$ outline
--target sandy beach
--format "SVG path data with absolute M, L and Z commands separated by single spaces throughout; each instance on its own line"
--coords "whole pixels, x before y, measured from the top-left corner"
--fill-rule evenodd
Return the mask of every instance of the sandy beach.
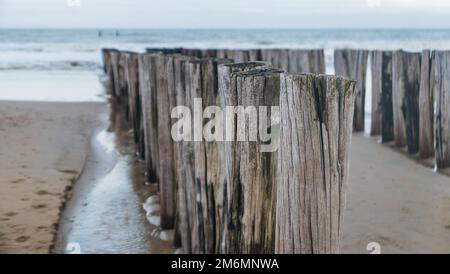
M 17 102 L 1 101 L 0 106 L 0 208 L 0 253 L 49 253 L 53 244 L 61 209 L 64 204 L 67 191 L 83 169 L 87 153 L 89 137 L 98 120 L 97 116 L 105 104 L 99 103 L 55 103 L 33 102 Z
M 343 253 L 370 253 L 365 249 L 370 242 L 380 243 L 381 253 L 450 253 L 450 177 L 435 172 L 429 167 L 409 157 L 387 145 L 377 144 L 377 138 L 364 137 L 360 134 L 354 134 L 352 140 L 349 185 L 347 200 L 347 207 L 344 218 L 342 249 Z

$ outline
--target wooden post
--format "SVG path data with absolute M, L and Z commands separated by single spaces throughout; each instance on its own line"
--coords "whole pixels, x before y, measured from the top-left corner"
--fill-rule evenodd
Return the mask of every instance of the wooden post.
M 434 129 L 435 127 L 435 151 L 436 165 L 438 169 L 442 169 L 450 167 L 450 98 L 449 94 L 450 86 L 450 51 L 434 51 L 432 58 L 431 89 L 434 95 L 436 109 L 435 110 Z
M 352 130 L 353 113 L 355 94 L 355 82 L 336 76 L 316 76 L 309 74 L 298 75 L 284 74 L 281 77 L 281 90 L 280 101 L 281 123 L 280 142 L 278 172 L 279 180 L 278 185 L 276 213 L 276 253 L 339 253 L 341 231 L 345 202 L 349 164 L 349 154 Z
M 107 74 L 108 82 L 107 93 L 111 95 L 114 95 L 114 69 L 112 59 L 112 52 L 116 52 L 116 50 L 112 49 L 103 49 L 103 57 L 104 69 L 106 76 Z
M 430 87 L 430 75 L 431 71 L 430 56 L 430 50 L 422 50 L 421 71 L 420 85 L 419 100 L 419 110 L 420 114 L 419 121 L 419 154 L 421 158 L 428 158 L 434 156 L 434 136 L 433 132 L 434 114 L 434 100 L 432 90 Z
M 420 85 L 421 53 L 410 53 L 399 50 L 394 52 L 393 57 L 393 97 L 394 119 L 394 139 L 396 146 L 401 147 L 407 145 L 409 153 L 414 154 L 419 151 L 419 95 Z
M 325 74 L 325 59 L 323 50 L 311 50 L 298 49 L 294 50 L 289 50 L 288 53 L 289 58 L 288 61 L 288 67 L 289 67 L 288 71 L 291 73 L 306 73 Z
M 119 51 L 115 50 L 110 51 L 111 65 L 111 77 L 110 75 L 112 86 L 112 91 L 111 93 L 113 97 L 118 97 L 120 92 L 118 91 L 120 90 L 119 85 Z
M 212 140 L 203 140 L 203 127 L 208 125 L 202 118 L 200 124 L 193 122 L 194 130 L 191 132 L 194 142 L 187 142 L 181 146 L 186 179 L 185 184 L 187 205 L 185 210 L 189 212 L 190 224 L 190 235 L 186 235 L 191 238 L 190 249 L 190 253 L 214 253 L 216 240 L 215 235 L 216 224 L 215 223 L 215 198 L 220 196 L 217 190 L 222 181 L 222 168 L 219 164 L 219 143 Z M 208 106 L 217 106 L 219 102 L 218 91 L 217 68 L 219 64 L 231 62 L 231 60 L 223 59 L 208 58 L 204 59 L 194 60 L 186 63 L 186 104 L 194 110 L 193 119 L 195 121 L 200 113 L 196 112 L 196 104 L 193 102 L 201 103 L 201 112 Z
M 223 178 L 219 185 L 218 197 L 215 199 L 216 203 L 216 237 L 217 241 L 216 246 L 216 252 L 224 254 L 234 251 L 236 253 L 236 249 L 240 243 L 229 239 L 238 239 L 238 231 L 236 225 L 239 220 L 236 219 L 238 215 L 238 207 L 239 195 L 236 188 L 236 173 L 235 169 L 236 163 L 235 155 L 236 147 L 236 142 L 228 140 L 227 135 L 228 133 L 234 141 L 236 138 L 236 133 L 233 126 L 230 133 L 225 126 L 227 123 L 224 115 L 223 123 L 224 127 L 224 140 L 221 144 L 219 157 L 220 165 L 223 170 Z M 269 68 L 270 64 L 263 62 L 248 62 L 242 63 L 223 64 L 219 66 L 218 71 L 219 96 L 221 109 L 225 110 L 227 106 L 238 106 L 238 100 L 236 90 L 236 77 L 232 79 L 232 75 L 239 72 L 257 69 Z M 236 123 L 235 119 L 232 120 Z
M 173 59 L 168 55 L 159 55 L 157 58 L 157 113 L 158 135 L 159 183 L 159 190 L 161 210 L 160 209 L 161 221 L 161 227 L 164 229 L 169 229 L 174 227 L 175 216 L 176 198 L 175 194 L 176 184 L 174 156 L 173 145 L 173 141 L 171 133 L 171 113 L 172 109 L 175 104 L 175 98 L 172 84 L 174 75 L 173 69 Z
M 262 49 L 261 52 L 262 61 L 268 62 L 272 64 L 274 68 L 283 69 L 281 70 L 288 71 L 289 69 L 289 57 L 288 50 L 286 49 Z
M 370 134 L 373 136 L 381 134 L 381 142 L 384 143 L 394 140 L 393 131 L 393 114 L 392 91 L 392 51 L 371 51 L 371 58 L 372 88 L 372 100 L 371 129 Z
M 183 49 L 181 48 L 146 48 L 146 53 L 153 53 L 170 54 L 182 54 Z
M 268 120 L 280 118 L 275 114 L 271 115 L 272 106 L 279 106 L 280 70 L 267 68 L 263 69 L 246 71 L 232 74 L 231 78 L 231 94 L 236 94 L 237 105 L 242 107 L 242 111 L 237 111 L 236 124 L 235 146 L 232 173 L 233 177 L 229 181 L 230 190 L 226 189 L 230 196 L 228 200 L 227 234 L 225 238 L 225 252 L 234 254 L 245 253 L 273 253 L 275 240 L 274 236 L 276 192 L 277 170 L 277 157 L 276 146 L 279 139 L 279 123 L 271 126 L 261 122 L 262 116 L 251 111 L 252 107 L 256 107 L 260 112 L 263 106 L 268 108 L 268 113 L 262 114 L 271 116 Z M 267 151 L 267 140 L 261 140 L 261 129 L 265 134 L 268 129 L 264 126 L 269 126 L 272 135 L 270 141 L 273 146 Z M 250 133 L 257 130 L 259 124 L 259 139 Z M 259 122 L 249 122 L 248 117 L 258 118 Z
M 144 133 L 145 145 L 146 176 L 148 182 L 154 183 L 159 182 L 159 178 L 158 174 L 159 170 L 158 141 L 157 94 L 157 71 L 159 54 L 141 54 L 139 57 L 139 68 L 140 90 L 142 109 Z
M 129 120 L 132 126 L 133 130 L 134 141 L 138 148 L 138 154 L 141 159 L 145 159 L 145 148 L 144 131 L 142 117 L 142 109 L 141 98 L 139 92 L 139 63 L 138 59 L 139 53 L 130 52 L 125 55 L 126 57 L 125 73 L 128 89 Z
M 383 95 L 382 97 L 383 86 L 382 88 L 383 82 L 383 51 L 371 51 L 370 54 L 371 65 L 372 87 L 372 96 L 371 119 L 371 126 L 370 135 L 373 136 L 380 135 L 382 126 L 381 123 L 382 109 L 383 105 L 382 103 Z
M 354 111 L 355 111 L 353 120 L 354 124 L 353 128 L 356 132 L 360 131 L 364 131 L 365 125 L 365 107 L 364 109 L 365 101 L 366 79 L 367 64 L 368 62 L 368 51 L 364 50 L 335 50 L 334 55 L 335 75 L 340 76 L 346 77 L 353 79 L 357 81 L 356 92 L 355 106 Z

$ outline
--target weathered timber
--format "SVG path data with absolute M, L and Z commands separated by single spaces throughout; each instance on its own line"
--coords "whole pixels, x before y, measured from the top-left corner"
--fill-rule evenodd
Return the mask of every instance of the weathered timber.
M 316 50 L 300 49 L 293 49 L 288 51 L 288 72 L 293 73 L 306 73 L 325 74 L 325 62 L 324 51 L 321 49 Z
M 242 111 L 238 111 L 236 126 L 236 141 L 234 153 L 234 159 L 232 168 L 234 177 L 229 184 L 231 189 L 228 208 L 229 208 L 227 226 L 226 253 L 273 253 L 275 240 L 275 214 L 277 171 L 277 146 L 279 138 L 279 124 L 277 112 L 272 112 L 272 106 L 279 107 L 280 70 L 267 68 L 247 71 L 232 74 L 231 94 L 236 94 L 237 105 L 243 107 Z M 267 113 L 261 113 L 262 107 L 266 107 Z M 253 107 L 259 109 L 252 112 Z M 262 122 L 263 116 L 266 122 Z M 253 119 L 259 119 L 257 123 Z
M 141 159 L 145 159 L 145 146 L 144 127 L 142 117 L 142 108 L 141 97 L 139 91 L 139 59 L 138 61 L 139 54 L 130 52 L 131 53 L 126 54 L 126 60 L 125 71 L 128 89 L 129 120 L 132 126 L 133 130 L 134 141 L 138 148 L 138 154 Z
M 353 127 L 354 131 L 364 131 L 365 123 L 365 111 L 364 107 L 365 103 L 366 77 L 368 58 L 368 51 L 364 50 L 351 50 L 346 49 L 342 50 L 334 50 L 334 57 L 335 75 L 346 77 L 357 81 L 356 90 L 356 95 L 354 112 Z
M 146 53 L 153 53 L 170 54 L 182 54 L 183 49 L 181 48 L 146 48 Z
M 217 192 L 218 187 L 222 180 L 223 174 L 222 168 L 219 164 L 219 143 L 214 140 L 203 139 L 203 127 L 207 128 L 209 124 L 202 120 L 201 124 L 193 123 L 194 129 L 191 136 L 195 142 L 182 146 L 186 168 L 186 184 L 188 205 L 186 208 L 190 212 L 189 216 L 190 220 L 191 253 L 214 253 L 216 240 L 215 235 L 215 197 L 220 196 Z M 201 111 L 209 106 L 217 106 L 219 102 L 217 76 L 217 66 L 223 63 L 228 63 L 232 61 L 227 59 L 206 58 L 206 59 L 193 60 L 186 63 L 186 82 L 189 87 L 186 92 L 187 96 L 186 100 L 187 106 L 194 110 L 193 118 L 194 122 L 200 113 L 195 109 L 194 100 L 201 100 Z M 211 119 L 220 119 L 213 114 L 209 117 L 204 117 Z M 213 132 L 212 128 L 209 132 Z
M 311 74 L 295 75 L 282 73 L 281 80 L 280 110 L 281 116 L 281 126 L 278 171 L 276 223 L 276 253 L 339 253 L 340 242 L 347 185 L 354 102 L 356 85 L 354 81 L 335 76 L 316 76 Z
M 392 51 L 371 51 L 371 58 L 372 88 L 372 102 L 371 125 L 370 134 L 373 136 L 381 134 L 381 143 L 391 142 L 394 138 L 393 131 L 393 114 L 392 91 Z
M 236 173 L 235 169 L 236 133 L 235 129 L 236 121 L 236 117 L 232 118 L 233 124 L 228 124 L 225 115 L 223 118 L 223 142 L 220 143 L 219 164 L 223 170 L 223 180 L 219 181 L 218 196 L 215 200 L 216 204 L 216 243 L 215 252 L 225 254 L 230 252 L 230 250 L 235 250 L 240 243 L 235 241 L 230 241 L 230 239 L 237 239 L 238 237 L 230 234 L 238 234 L 236 225 L 238 221 L 239 194 L 236 187 Z M 218 67 L 218 86 L 221 110 L 225 110 L 227 106 L 238 106 L 238 100 L 236 90 L 236 77 L 232 79 L 232 75 L 239 72 L 257 69 L 269 68 L 271 64 L 264 62 L 248 62 L 244 63 L 239 63 L 223 64 Z
M 399 50 L 394 52 L 393 57 L 393 99 L 394 121 L 394 136 L 395 146 L 402 147 L 406 145 L 409 153 L 414 154 L 419 151 L 419 97 L 420 85 L 421 53 L 412 53 Z
M 434 124 L 435 150 L 436 166 L 438 169 L 442 169 L 450 167 L 450 98 L 449 94 L 450 88 L 450 51 L 434 51 L 432 57 L 431 89 L 433 93 L 436 107 L 434 111 L 435 113 Z
M 173 145 L 173 141 L 171 133 L 171 110 L 175 104 L 175 100 L 171 78 L 174 76 L 173 69 L 173 59 L 168 55 L 159 55 L 157 58 L 157 79 L 156 83 L 157 99 L 158 149 L 159 169 L 158 173 L 159 177 L 159 191 L 161 210 L 160 209 L 161 221 L 161 227 L 165 229 L 173 228 L 175 219 L 176 196 L 175 195 L 176 186 L 175 169 Z
M 422 52 L 420 85 L 419 100 L 419 154 L 421 158 L 428 158 L 434 156 L 434 130 L 433 126 L 434 120 L 434 100 L 432 90 L 430 87 L 431 61 L 430 56 L 430 50 L 423 50 Z
M 110 52 L 111 66 L 111 73 L 110 77 L 111 85 L 111 90 L 112 88 L 111 95 L 114 97 L 118 97 L 120 89 L 119 86 L 119 51 L 117 50 L 113 50 Z
M 274 68 L 281 69 L 285 71 L 289 71 L 289 54 L 287 49 L 265 49 L 261 50 L 261 57 L 262 61 L 268 62 L 271 63 Z
M 148 183 L 154 183 L 159 182 L 159 178 L 158 174 L 159 170 L 158 141 L 158 129 L 157 96 L 157 71 L 159 54 L 141 54 L 139 57 L 139 78 L 140 82 L 139 89 L 142 107 L 142 116 L 144 132 L 145 148 L 146 175 Z
M 113 52 L 117 51 L 113 49 L 103 49 L 103 57 L 104 71 L 107 77 L 108 81 L 107 93 L 111 95 L 115 94 L 114 93 L 114 69 L 112 59 L 112 52 Z
M 185 171 L 183 167 L 182 142 L 177 139 L 173 139 L 173 156 L 174 176 L 176 193 L 175 196 L 176 203 L 175 234 L 175 246 L 189 246 L 190 244 L 186 236 L 188 229 L 186 218 L 189 218 L 186 206 L 186 194 Z M 173 114 L 176 108 L 177 107 L 186 105 L 184 98 L 186 93 L 185 80 L 185 68 L 184 63 L 195 57 L 175 54 L 167 56 L 172 67 L 172 69 L 167 71 L 174 74 L 169 75 L 168 80 L 171 115 L 172 120 L 171 124 L 174 125 L 175 119 Z M 173 131 L 173 125 L 171 130 Z

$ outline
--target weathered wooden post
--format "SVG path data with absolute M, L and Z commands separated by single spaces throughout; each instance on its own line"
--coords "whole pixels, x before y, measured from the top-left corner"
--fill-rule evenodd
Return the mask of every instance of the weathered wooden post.
M 146 48 L 146 53 L 153 53 L 170 54 L 182 54 L 183 49 L 181 48 Z
M 189 226 L 190 230 L 185 236 L 190 237 L 190 250 L 185 251 L 192 253 L 214 253 L 216 240 L 215 236 L 216 226 L 215 221 L 216 217 L 215 198 L 219 196 L 218 190 L 222 180 L 222 168 L 219 164 L 219 143 L 214 139 L 209 139 L 204 133 L 211 133 L 217 130 L 210 121 L 220 119 L 216 111 L 207 112 L 208 107 L 214 108 L 219 104 L 217 70 L 218 65 L 231 62 L 231 60 L 210 58 L 189 61 L 185 63 L 186 87 L 185 103 L 193 110 L 193 120 L 189 135 L 193 139 L 181 145 L 185 179 L 181 188 L 185 189 L 186 201 L 184 212 L 189 212 L 189 223 L 180 224 L 183 228 Z M 204 118 L 210 118 L 206 124 Z M 181 223 L 187 218 L 180 218 Z
M 139 92 L 139 61 L 138 59 L 139 53 L 129 52 L 125 54 L 126 61 L 125 68 L 125 75 L 127 83 L 128 91 L 129 120 L 129 122 L 132 124 L 134 140 L 138 147 L 138 154 L 141 159 L 145 159 L 145 147 L 144 132 L 142 116 L 142 109 L 141 98 Z
M 393 125 L 392 79 L 392 51 L 372 51 L 371 54 L 372 89 L 372 114 L 371 135 L 376 135 L 381 134 L 381 142 L 384 143 L 394 140 Z
M 435 136 L 435 150 L 436 166 L 438 169 L 442 169 L 450 167 L 450 98 L 449 94 L 450 86 L 450 51 L 434 51 L 432 58 L 431 89 L 434 96 L 436 109 L 434 110 L 435 114 L 434 122 Z
M 221 144 L 219 157 L 220 165 L 223 170 L 223 179 L 219 185 L 219 197 L 215 199 L 217 211 L 216 214 L 216 252 L 222 254 L 231 252 L 237 248 L 240 243 L 236 241 L 240 232 L 237 227 L 238 221 L 239 196 L 236 185 L 236 172 L 235 168 L 237 159 L 235 158 L 236 144 L 236 134 L 234 125 L 236 125 L 236 120 L 233 116 L 233 125 L 229 125 L 224 115 L 223 124 L 224 128 L 223 132 L 224 140 Z M 220 105 L 221 109 L 225 111 L 227 107 L 234 107 L 238 106 L 238 100 L 236 90 L 236 77 L 232 78 L 232 75 L 239 72 L 257 69 L 269 68 L 271 64 L 264 62 L 248 62 L 244 63 L 239 63 L 223 64 L 218 67 L 218 78 Z
M 325 74 L 325 59 L 323 50 L 317 50 L 297 49 L 288 50 L 288 72 L 293 73 L 306 73 Z
M 113 49 L 104 49 L 102 50 L 103 54 L 103 57 L 104 71 L 107 76 L 109 85 L 108 86 L 107 93 L 111 95 L 114 95 L 114 70 L 112 58 L 112 52 L 113 52 L 117 51 Z
M 366 79 L 367 66 L 368 60 L 368 51 L 364 50 L 350 50 L 347 49 L 343 50 L 334 50 L 334 58 L 335 74 L 339 76 L 347 77 L 353 79 L 357 81 L 356 92 L 355 106 L 354 111 L 355 111 L 353 120 L 354 124 L 354 131 L 364 131 L 365 121 L 365 107 L 364 109 L 365 101 Z
M 119 84 L 119 51 L 117 50 L 113 50 L 110 52 L 111 64 L 111 73 L 110 77 L 111 81 L 111 87 L 112 89 L 111 94 L 114 98 L 119 96 L 119 89 L 120 91 Z
M 279 116 L 277 111 L 279 104 L 280 74 L 281 70 L 268 68 L 264 69 L 253 70 L 232 74 L 231 84 L 231 94 L 236 94 L 237 101 L 236 132 L 234 137 L 236 141 L 235 146 L 232 173 L 233 177 L 229 183 L 230 193 L 228 209 L 227 232 L 225 247 L 225 253 L 273 253 L 275 240 L 275 210 L 277 182 L 277 153 L 279 137 Z
M 428 158 L 434 156 L 434 134 L 433 130 L 434 116 L 434 100 L 432 90 L 430 87 L 430 76 L 431 72 L 430 55 L 430 50 L 422 50 L 421 71 L 420 85 L 419 98 L 419 111 L 420 115 L 419 120 L 419 154 L 421 158 Z
M 289 69 L 289 57 L 288 50 L 286 49 L 264 49 L 262 50 L 261 51 L 261 55 L 262 61 L 264 61 L 268 62 L 272 64 L 274 68 L 283 69 L 281 70 L 288 71 Z
M 139 57 L 139 69 L 140 91 L 142 110 L 145 145 L 146 176 L 148 182 L 154 183 L 159 182 L 158 172 L 159 170 L 158 141 L 158 129 L 157 106 L 157 69 L 158 67 L 157 62 L 160 54 L 141 54 Z
M 352 125 L 355 94 L 355 82 L 336 76 L 317 76 L 309 74 L 298 75 L 282 74 L 281 79 L 280 111 L 281 117 L 280 147 L 279 152 L 276 216 L 276 253 L 339 253 L 341 231 L 345 202 L 349 164 L 349 154 L 352 131 Z
M 421 53 L 412 53 L 399 50 L 394 52 L 393 57 L 393 97 L 394 119 L 394 137 L 395 145 L 399 147 L 407 146 L 409 153 L 414 154 L 419 151 L 419 97 L 420 85 Z
M 174 77 L 173 66 L 173 59 L 168 55 L 159 55 L 157 58 L 157 85 L 156 89 L 157 93 L 157 114 L 158 136 L 159 182 L 159 186 L 161 226 L 164 229 L 169 229 L 174 227 L 175 216 L 176 198 L 175 194 L 176 186 L 175 168 L 174 158 L 173 141 L 171 133 L 171 112 L 176 103 L 172 85 L 173 83 L 172 78 Z

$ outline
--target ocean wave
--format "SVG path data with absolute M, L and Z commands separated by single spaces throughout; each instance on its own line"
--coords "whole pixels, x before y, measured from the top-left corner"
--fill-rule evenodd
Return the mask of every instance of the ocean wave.
M 24 70 L 47 71 L 64 71 L 68 70 L 73 71 L 94 71 L 100 69 L 101 65 L 97 62 L 85 61 L 65 60 L 67 61 L 38 62 L 10 62 L 4 63 L 0 62 L 0 71 L 13 70 Z

